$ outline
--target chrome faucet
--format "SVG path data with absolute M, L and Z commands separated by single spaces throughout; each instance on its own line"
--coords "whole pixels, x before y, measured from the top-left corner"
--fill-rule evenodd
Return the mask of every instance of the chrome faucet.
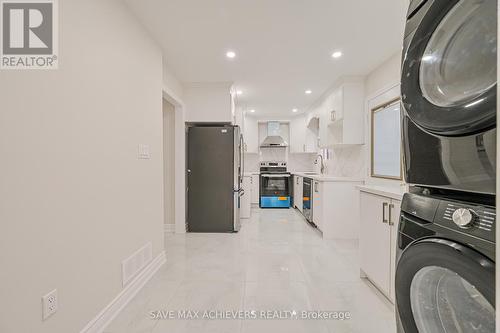
M 320 154 L 318 154 L 316 160 L 314 162 L 315 164 L 319 164 L 318 163 L 319 158 L 321 158 L 320 171 L 321 174 L 324 174 L 325 168 L 323 156 Z

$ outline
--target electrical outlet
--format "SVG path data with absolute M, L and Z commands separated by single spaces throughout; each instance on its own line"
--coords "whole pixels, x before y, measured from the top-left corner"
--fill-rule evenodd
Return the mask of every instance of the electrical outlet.
M 42 297 L 42 314 L 43 320 L 45 320 L 56 312 L 58 308 L 57 291 L 57 289 L 55 289 Z

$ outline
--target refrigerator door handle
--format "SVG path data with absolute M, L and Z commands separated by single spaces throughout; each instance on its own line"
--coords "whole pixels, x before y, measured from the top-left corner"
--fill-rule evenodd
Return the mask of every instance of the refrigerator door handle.
M 241 141 L 240 147 L 240 151 L 241 157 L 240 161 L 241 169 L 241 177 L 245 176 L 244 175 L 244 164 L 245 160 L 244 151 L 244 139 L 242 134 L 240 134 L 240 143 Z

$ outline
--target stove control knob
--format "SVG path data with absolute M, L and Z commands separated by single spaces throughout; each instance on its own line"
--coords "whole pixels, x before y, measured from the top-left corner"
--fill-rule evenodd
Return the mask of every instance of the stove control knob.
M 464 208 L 460 208 L 456 210 L 455 210 L 452 216 L 452 219 L 455 224 L 459 227 L 465 229 L 472 227 L 477 217 L 477 213 L 475 212 L 471 209 Z

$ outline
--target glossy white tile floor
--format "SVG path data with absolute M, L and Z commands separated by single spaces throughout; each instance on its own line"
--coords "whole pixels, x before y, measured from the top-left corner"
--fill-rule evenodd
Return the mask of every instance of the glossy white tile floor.
M 111 333 L 224 332 L 316 332 L 379 332 L 390 333 L 396 331 L 393 306 L 373 287 L 365 280 L 359 278 L 359 272 L 356 243 L 349 241 L 324 241 L 316 230 L 310 227 L 296 210 L 265 210 L 253 209 L 252 218 L 244 223 L 240 232 L 236 234 L 189 234 L 181 235 L 167 234 L 166 239 L 167 262 L 146 286 L 110 325 L 105 331 Z M 185 320 L 154 320 L 150 318 L 150 311 L 165 310 L 216 310 L 299 310 L 350 311 L 352 318 L 348 320 Z

